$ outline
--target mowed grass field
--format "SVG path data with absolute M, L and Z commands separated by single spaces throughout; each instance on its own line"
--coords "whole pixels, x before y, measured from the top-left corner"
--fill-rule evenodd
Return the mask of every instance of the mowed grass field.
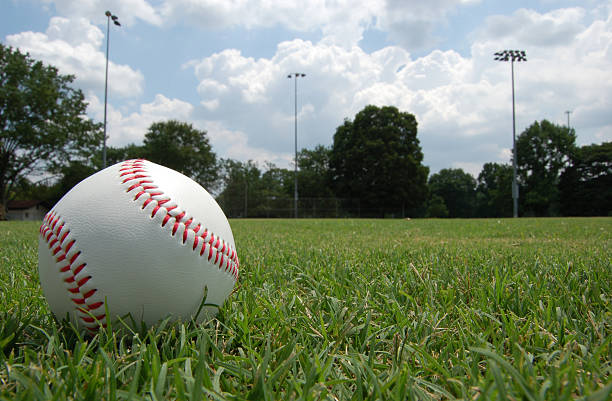
M 231 220 L 241 263 L 239 285 L 215 318 L 204 324 L 166 322 L 138 333 L 117 334 L 108 329 L 90 337 L 54 322 L 38 283 L 37 262 L 38 223 L 0 222 L 0 400 L 39 399 L 130 399 L 373 400 L 474 400 L 610 400 L 612 396 L 612 218 L 575 219 L 386 220 Z

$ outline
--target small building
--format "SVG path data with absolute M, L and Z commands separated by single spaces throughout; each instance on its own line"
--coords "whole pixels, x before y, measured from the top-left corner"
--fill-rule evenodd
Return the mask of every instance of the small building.
M 6 216 L 8 220 L 37 221 L 41 221 L 49 210 L 44 204 L 44 202 L 39 200 L 16 200 L 12 201 L 9 201 L 7 205 L 7 212 Z

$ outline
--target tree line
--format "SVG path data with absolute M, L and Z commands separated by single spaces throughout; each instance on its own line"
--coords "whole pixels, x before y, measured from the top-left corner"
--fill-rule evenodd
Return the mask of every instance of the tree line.
M 302 149 L 298 154 L 299 211 L 301 216 L 358 217 L 444 217 L 459 218 L 512 216 L 512 163 L 485 163 L 477 178 L 459 168 L 447 168 L 430 175 L 422 162 L 423 156 L 416 137 L 416 121 L 411 114 L 399 112 L 395 107 L 366 106 L 352 121 L 347 120 L 336 131 L 333 144 L 328 147 L 319 145 L 312 149 Z M 575 145 L 575 130 L 543 120 L 531 125 L 517 137 L 517 177 L 519 184 L 519 211 L 521 216 L 608 216 L 612 211 L 612 142 L 583 146 Z M 217 199 L 231 215 L 252 217 L 291 216 L 294 172 L 269 164 L 260 169 L 252 162 L 226 161 L 224 168 L 224 188 Z M 406 132 L 411 130 L 415 135 L 406 137 Z
M 337 127 L 330 146 L 319 145 L 311 149 L 302 149 L 297 156 L 298 206 L 300 217 L 506 217 L 512 216 L 512 168 L 510 164 L 486 163 L 477 178 L 460 169 L 448 168 L 430 175 L 429 168 L 423 165 L 423 154 L 417 134 L 418 123 L 413 115 L 391 106 L 380 107 L 369 105 Z M 10 199 L 40 199 L 52 204 L 78 182 L 102 168 L 100 150 L 103 138 L 101 126 L 85 116 L 86 105 L 82 91 L 72 88 L 73 76 L 60 74 L 55 67 L 45 65 L 14 49 L 0 45 L 0 214 Z M 214 194 L 229 217 L 293 217 L 294 171 L 266 163 L 262 166 L 252 161 L 245 162 L 218 158 L 211 147 L 207 133 L 185 122 L 172 120 L 152 123 L 145 134 L 143 143 L 107 149 L 108 164 L 132 158 L 144 158 L 177 170 L 197 181 Z M 612 142 L 578 147 L 574 130 L 542 120 L 534 123 L 517 137 L 520 212 L 521 216 L 609 215 L 612 209 Z M 32 177 L 45 178 L 37 182 Z

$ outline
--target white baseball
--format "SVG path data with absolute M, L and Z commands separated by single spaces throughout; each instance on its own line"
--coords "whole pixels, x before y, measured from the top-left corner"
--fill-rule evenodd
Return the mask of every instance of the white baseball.
M 148 326 L 168 317 L 185 320 L 195 316 L 203 302 L 207 304 L 198 316 L 198 321 L 214 314 L 231 292 L 238 278 L 239 266 L 233 235 L 224 213 L 209 193 L 193 180 L 173 170 L 145 160 L 129 160 L 109 167 L 82 181 L 66 194 L 44 218 L 39 237 L 39 272 L 42 289 L 52 311 L 59 320 L 67 317 L 79 326 L 93 330 L 106 324 L 105 309 L 113 317 L 130 317 L 137 323 L 144 321 Z M 207 298 L 203 300 L 206 287 Z

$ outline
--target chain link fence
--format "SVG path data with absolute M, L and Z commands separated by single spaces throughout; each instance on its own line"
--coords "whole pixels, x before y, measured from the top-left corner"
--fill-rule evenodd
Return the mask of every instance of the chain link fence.
M 298 198 L 297 212 L 298 218 L 344 218 L 377 217 L 399 218 L 407 217 L 407 213 L 404 209 L 390 212 L 380 208 L 364 207 L 359 199 L 339 198 Z M 254 200 L 242 199 L 218 199 L 219 204 L 228 218 L 293 218 L 295 214 L 295 202 L 293 198 L 270 197 Z

